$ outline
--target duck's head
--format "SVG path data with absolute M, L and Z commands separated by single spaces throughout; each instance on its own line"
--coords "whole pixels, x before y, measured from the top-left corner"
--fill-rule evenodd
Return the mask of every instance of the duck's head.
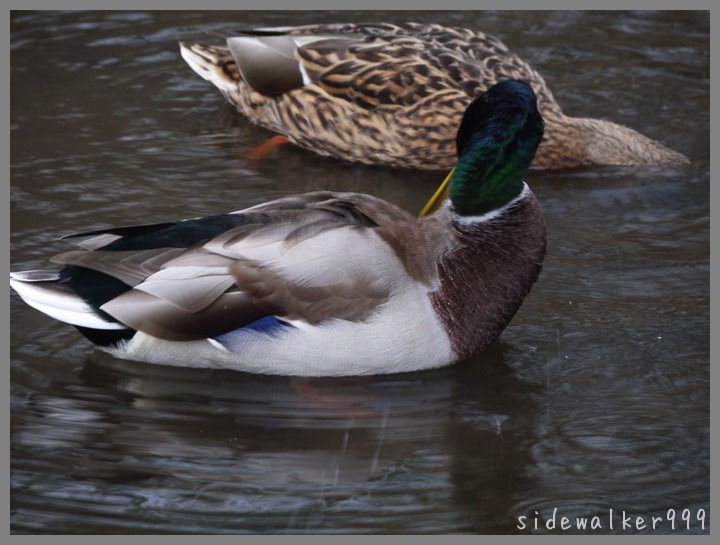
M 464 216 L 478 216 L 500 208 L 511 201 L 520 194 L 524 186 L 522 177 L 529 166 L 542 139 L 544 130 L 543 120 L 537 108 L 536 96 L 529 84 L 516 80 L 505 80 L 498 83 L 472 102 L 465 112 L 456 137 L 458 160 L 449 182 L 449 196 L 454 213 Z

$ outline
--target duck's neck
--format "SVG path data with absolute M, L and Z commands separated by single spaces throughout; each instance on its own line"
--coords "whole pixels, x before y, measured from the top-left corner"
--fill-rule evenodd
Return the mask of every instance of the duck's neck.
M 686 166 L 690 163 L 686 157 L 651 139 L 632 129 L 604 120 L 588 118 L 574 118 L 560 114 L 560 116 L 549 115 L 545 117 L 547 130 L 533 162 L 533 167 L 556 168 L 560 166 L 571 168 L 596 165 L 656 165 L 672 167 Z
M 546 249 L 546 231 L 539 205 L 529 189 L 525 189 L 510 205 L 498 210 L 496 215 L 487 212 L 484 216 L 466 217 L 450 213 L 450 221 L 457 238 L 451 249 L 442 255 L 438 262 L 439 288 L 431 297 L 432 303 L 441 322 L 448 333 L 453 350 L 459 358 L 467 358 L 488 346 L 503 330 L 512 319 L 540 273 Z
M 450 181 L 449 196 L 452 203 L 453 211 L 461 216 L 481 216 L 505 206 L 519 196 L 525 187 L 522 177 L 533 157 L 537 143 L 533 143 L 530 138 L 498 138 L 491 129 L 470 139 L 461 153 Z

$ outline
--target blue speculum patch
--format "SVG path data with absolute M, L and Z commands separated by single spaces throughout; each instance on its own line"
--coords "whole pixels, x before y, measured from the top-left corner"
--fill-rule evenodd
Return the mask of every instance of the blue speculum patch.
M 280 321 L 275 316 L 266 316 L 247 325 L 214 338 L 224 346 L 229 349 L 235 348 L 241 346 L 249 334 L 255 334 L 259 333 L 269 335 L 273 335 L 288 327 L 293 327 Z

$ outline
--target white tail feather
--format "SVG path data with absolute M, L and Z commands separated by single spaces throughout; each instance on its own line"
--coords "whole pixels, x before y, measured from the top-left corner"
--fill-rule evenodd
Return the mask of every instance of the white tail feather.
M 112 321 L 107 321 L 97 315 L 93 309 L 74 292 L 58 288 L 56 284 L 49 283 L 36 280 L 32 281 L 22 280 L 23 273 L 12 273 L 10 280 L 10 285 L 23 299 L 27 304 L 53 318 L 72 325 L 90 328 L 107 330 L 126 329 L 125 325 Z

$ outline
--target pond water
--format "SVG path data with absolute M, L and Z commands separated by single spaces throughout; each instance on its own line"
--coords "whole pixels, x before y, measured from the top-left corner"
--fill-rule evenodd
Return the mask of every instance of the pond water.
M 288 194 L 321 188 L 368 192 L 417 212 L 438 182 L 439 175 L 346 164 L 285 145 L 259 164 L 246 162 L 243 151 L 271 135 L 240 117 L 210 84 L 197 77 L 180 58 L 178 40 L 215 41 L 218 32 L 242 27 L 340 21 L 417 20 L 476 28 L 496 36 L 543 74 L 559 103 L 569 115 L 608 119 L 631 127 L 687 155 L 693 163 L 687 170 L 607 167 L 560 173 L 530 172 L 526 178 L 542 204 L 548 227 L 549 251 L 541 277 L 515 319 L 491 349 L 470 361 L 436 371 L 379 377 L 320 380 L 257 376 L 234 372 L 175 369 L 117 360 L 96 350 L 73 329 L 31 310 L 14 293 L 10 300 L 11 485 L 10 521 L 12 533 L 576 533 L 575 517 L 599 517 L 597 533 L 708 533 L 710 492 L 709 129 L 710 116 L 709 13 L 690 12 L 323 12 L 136 12 L 14 13 L 11 20 L 11 268 L 15 270 L 44 267 L 49 256 L 72 247 L 58 236 L 85 229 L 176 219 L 238 209 Z M 573 530 L 560 529 L 561 515 L 572 521 Z M 622 513 L 633 518 L 632 527 L 622 525 Z M 651 516 L 662 519 L 652 531 Z M 547 527 L 555 511 L 556 528 Z M 668 513 L 677 512 L 673 529 Z

